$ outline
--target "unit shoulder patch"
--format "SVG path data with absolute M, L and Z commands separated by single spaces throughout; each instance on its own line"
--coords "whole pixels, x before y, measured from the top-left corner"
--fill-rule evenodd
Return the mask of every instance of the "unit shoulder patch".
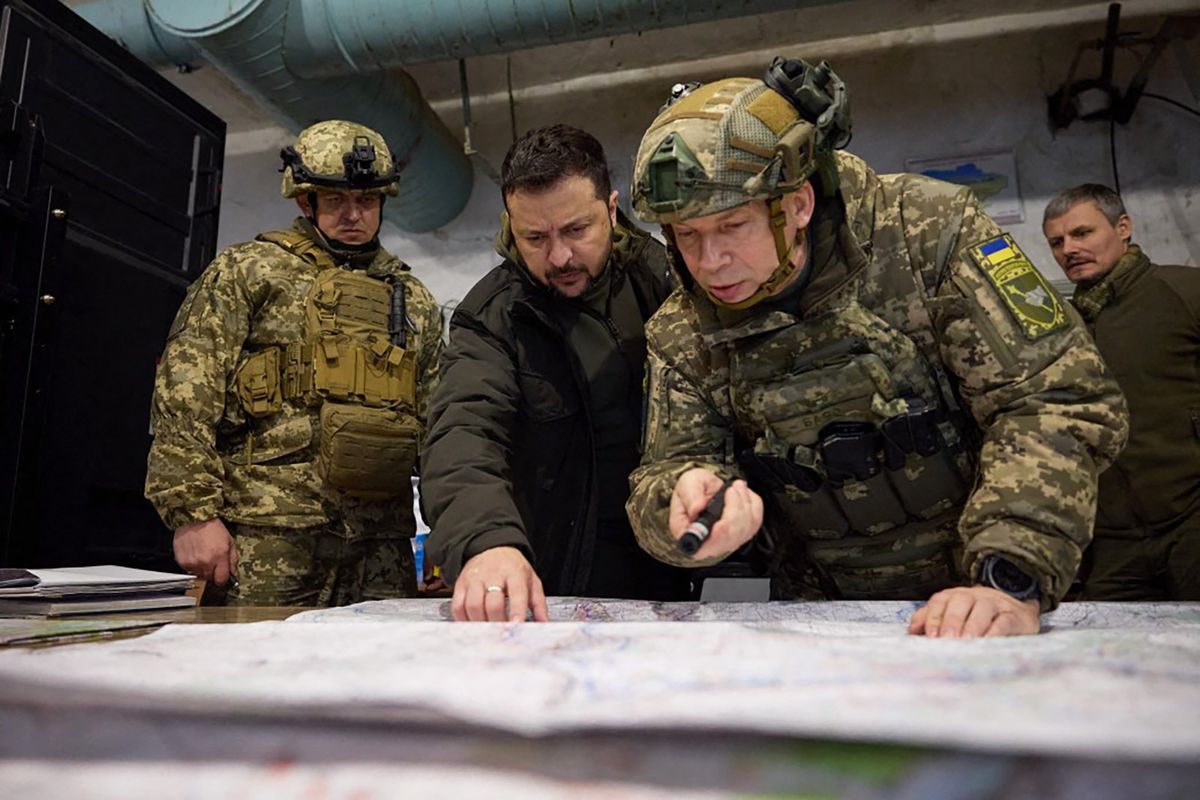
M 204 279 L 203 277 L 195 280 L 190 284 L 168 332 L 167 341 L 174 339 L 189 328 L 193 320 L 193 310 Z
M 1035 340 L 1068 326 L 1070 322 L 1059 297 L 1008 234 L 1003 234 L 967 247 L 965 251 L 999 294 L 1004 304 L 1021 328 L 1027 339 Z

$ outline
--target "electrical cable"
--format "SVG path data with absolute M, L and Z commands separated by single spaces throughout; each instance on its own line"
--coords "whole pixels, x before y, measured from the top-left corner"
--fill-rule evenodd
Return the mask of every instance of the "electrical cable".
M 1109 131 L 1110 145 L 1110 155 L 1115 191 L 1120 194 L 1120 182 L 1116 150 L 1115 135 L 1116 120 L 1115 115 L 1110 117 L 1110 127 Z M 1161 101 L 1171 105 L 1187 113 L 1200 117 L 1200 111 L 1172 98 L 1152 92 L 1145 92 L 1140 96 Z
M 1116 124 L 1115 115 L 1110 116 L 1110 128 L 1109 132 L 1110 144 L 1110 153 L 1115 192 L 1120 195 L 1120 182 L 1116 152 L 1115 137 L 1115 126 Z
M 1188 113 L 1198 116 L 1200 116 L 1200 110 L 1190 107 L 1183 103 L 1172 98 L 1163 95 L 1147 92 L 1142 93 L 1142 97 L 1152 98 L 1170 104 Z

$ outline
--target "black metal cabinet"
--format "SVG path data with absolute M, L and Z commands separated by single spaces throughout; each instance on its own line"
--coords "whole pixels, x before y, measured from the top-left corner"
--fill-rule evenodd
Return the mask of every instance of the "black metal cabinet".
M 30 566 L 108 563 L 170 567 L 170 536 L 142 496 L 149 432 L 149 408 L 156 360 L 185 289 L 215 254 L 225 123 L 55 0 L 0 0 L 0 436 L 0 564 Z

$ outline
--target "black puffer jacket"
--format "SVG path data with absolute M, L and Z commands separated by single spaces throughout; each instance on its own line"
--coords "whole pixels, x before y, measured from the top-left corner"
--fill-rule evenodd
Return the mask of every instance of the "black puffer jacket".
M 564 302 L 532 277 L 520 260 L 506 222 L 497 239 L 497 251 L 507 259 L 481 279 L 457 307 L 450 323 L 450 341 L 443 356 L 439 388 L 433 396 L 421 466 L 422 507 L 432 529 L 428 553 L 453 583 L 466 560 L 487 549 L 504 545 L 520 548 L 535 567 L 548 595 L 584 594 L 587 586 L 597 519 L 596 470 L 585 376 L 553 313 L 552 304 Z M 650 317 L 670 291 L 665 249 L 619 213 L 610 268 L 614 293 L 632 292 L 644 321 Z M 638 365 L 638 386 L 645 355 L 645 340 L 640 330 L 620 344 L 631 364 Z

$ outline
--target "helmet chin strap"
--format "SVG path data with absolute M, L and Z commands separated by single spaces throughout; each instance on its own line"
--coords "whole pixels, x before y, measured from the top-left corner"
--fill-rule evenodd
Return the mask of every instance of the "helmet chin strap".
M 776 196 L 769 201 L 770 224 L 778 260 L 776 268 L 765 282 L 751 295 L 743 300 L 732 303 L 717 298 L 706 290 L 709 299 L 719 306 L 736 310 L 746 309 L 756 304 L 772 294 L 786 283 L 801 266 L 796 263 L 796 254 L 807 238 L 807 228 L 798 229 L 789 244 L 785 238 L 786 216 L 782 207 L 782 197 Z

